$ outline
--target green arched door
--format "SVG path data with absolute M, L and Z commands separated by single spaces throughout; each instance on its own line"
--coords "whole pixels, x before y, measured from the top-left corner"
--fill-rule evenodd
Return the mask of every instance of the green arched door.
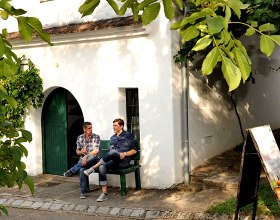
M 68 168 L 68 164 L 67 135 L 67 106 L 66 102 L 67 98 L 67 91 L 63 89 L 56 89 L 48 96 L 44 104 L 42 115 L 43 145 L 43 162 L 44 160 L 43 168 L 43 172 L 50 174 L 62 175 Z

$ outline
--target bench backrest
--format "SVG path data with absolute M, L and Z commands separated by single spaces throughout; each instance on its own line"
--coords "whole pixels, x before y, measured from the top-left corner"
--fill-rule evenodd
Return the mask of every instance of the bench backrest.
M 102 157 L 107 153 L 110 146 L 109 143 L 111 141 L 107 140 L 101 140 L 100 143 L 98 156 L 101 158 Z M 137 154 L 135 155 L 134 156 L 132 160 L 134 160 L 134 164 L 137 165 L 139 165 L 140 155 L 140 142 L 136 140 L 135 139 L 135 144 L 137 148 Z

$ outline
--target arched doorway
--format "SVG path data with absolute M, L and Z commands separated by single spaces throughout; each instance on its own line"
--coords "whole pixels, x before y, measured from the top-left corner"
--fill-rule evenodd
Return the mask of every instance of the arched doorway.
M 42 117 L 43 158 L 43 172 L 50 174 L 62 175 L 65 171 L 76 163 L 78 159 L 75 152 L 76 148 L 76 142 L 77 136 L 83 133 L 82 125 L 84 120 L 82 112 L 80 107 L 77 101 L 73 95 L 67 90 L 62 88 L 58 88 L 51 92 L 45 101 L 43 106 Z

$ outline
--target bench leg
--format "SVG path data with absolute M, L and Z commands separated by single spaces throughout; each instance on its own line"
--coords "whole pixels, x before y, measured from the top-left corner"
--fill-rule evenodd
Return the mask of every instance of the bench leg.
M 86 183 L 88 191 L 89 193 L 90 189 L 89 182 L 89 178 L 90 177 L 86 176 Z
M 125 174 L 121 174 L 120 177 L 121 192 L 121 196 L 126 196 L 127 195 L 126 182 L 126 178 Z
M 140 169 L 136 169 L 135 174 L 135 180 L 136 186 L 136 190 L 140 190 L 141 188 L 141 184 L 140 173 Z

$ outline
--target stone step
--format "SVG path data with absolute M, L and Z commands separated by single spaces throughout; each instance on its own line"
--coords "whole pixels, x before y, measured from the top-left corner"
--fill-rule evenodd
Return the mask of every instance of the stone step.
M 227 191 L 231 193 L 236 195 L 238 187 L 240 175 L 241 153 L 232 149 L 210 159 L 203 164 L 192 171 L 190 177 L 190 185 L 193 191 L 198 191 L 206 189 L 216 188 Z

